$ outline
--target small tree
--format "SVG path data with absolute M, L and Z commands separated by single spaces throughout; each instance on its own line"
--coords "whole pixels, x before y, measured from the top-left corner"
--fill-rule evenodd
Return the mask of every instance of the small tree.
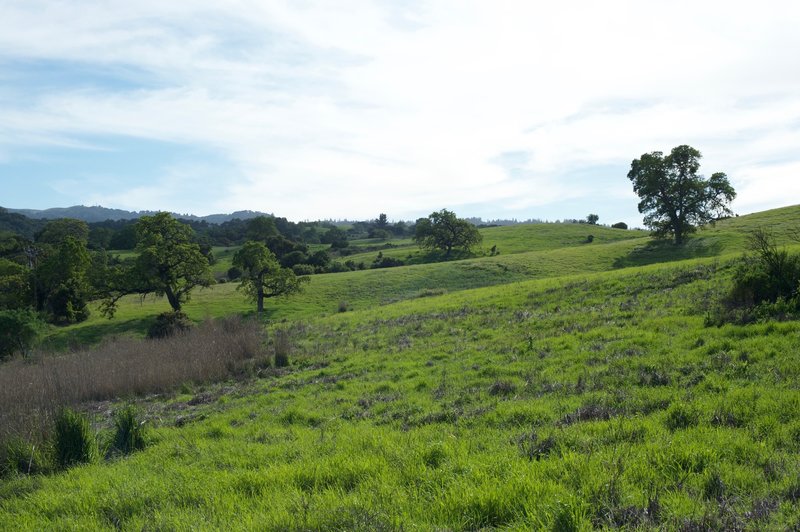
M 592 225 L 596 225 L 599 220 L 599 215 L 595 214 L 589 214 L 586 219 L 587 223 Z
M 638 206 L 639 212 L 645 214 L 644 223 L 654 231 L 655 235 L 660 237 L 672 235 L 676 244 L 681 244 L 688 233 L 694 230 L 697 225 L 707 223 L 732 213 L 728 206 L 736 195 L 725 174 L 721 172 L 715 173 L 708 179 L 698 175 L 699 161 L 702 157 L 699 151 L 687 145 L 682 145 L 674 148 L 669 155 L 665 156 L 659 151 L 652 152 L 632 161 L 628 176 L 641 200 Z
M 42 324 L 31 309 L 19 309 L 17 310 L 0 310 L 0 360 L 18 353 L 27 356 L 39 336 L 42 329 Z
M 476 227 L 466 220 L 457 218 L 453 212 L 444 209 L 431 214 L 426 218 L 417 219 L 415 233 L 415 240 L 420 247 L 427 249 L 439 249 L 445 252 L 445 256 L 449 257 L 453 249 L 460 248 L 467 251 L 482 241 L 482 236 Z
M 261 242 L 247 241 L 233 257 L 233 265 L 242 270 L 242 282 L 239 287 L 245 294 L 256 302 L 259 316 L 263 311 L 265 298 L 289 295 L 301 291 L 303 283 L 308 282 L 308 277 L 297 277 L 291 269 L 282 267 L 273 253 Z

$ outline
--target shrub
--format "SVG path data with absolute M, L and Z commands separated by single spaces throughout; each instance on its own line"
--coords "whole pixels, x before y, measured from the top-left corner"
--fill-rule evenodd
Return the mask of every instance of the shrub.
M 4 310 L 0 311 L 0 360 L 13 355 L 16 353 L 21 353 L 26 356 L 35 343 L 39 336 L 42 326 L 42 324 L 33 311 L 26 309 L 24 310 Z
M 112 451 L 124 454 L 128 454 L 145 448 L 147 444 L 147 428 L 144 420 L 141 420 L 140 412 L 132 405 L 128 405 L 115 412 L 114 423 L 115 430 L 112 445 Z
M 379 257 L 374 260 L 372 264 L 371 268 L 375 269 L 380 268 L 386 268 L 402 266 L 405 264 L 403 260 L 391 257 L 383 256 L 379 253 Z
M 296 264 L 293 266 L 291 268 L 294 273 L 299 276 L 302 275 L 311 275 L 316 273 L 316 270 L 314 266 L 310 264 L 303 263 L 301 264 Z
M 68 408 L 64 408 L 56 415 L 53 447 L 56 466 L 61 469 L 65 469 L 77 464 L 90 463 L 96 459 L 98 454 L 96 439 L 90 427 L 88 419 L 84 416 Z
M 166 338 L 180 332 L 185 332 L 191 328 L 192 324 L 188 317 L 184 312 L 177 311 L 163 313 L 158 315 L 155 322 L 150 327 L 147 333 L 147 337 L 151 339 Z
M 611 228 L 627 230 L 628 229 L 628 225 L 626 223 L 622 222 L 618 222 L 616 223 L 611 225 Z
M 235 280 L 240 279 L 242 275 L 242 271 L 240 268 L 233 266 L 227 270 L 227 278 L 232 281 Z
M 592 243 L 594 239 L 594 236 L 590 234 L 590 235 L 587 236 L 586 241 L 588 243 Z
M 349 305 L 347 301 L 340 301 L 338 305 L 338 309 L 337 309 L 339 313 L 347 312 L 349 309 Z
M 770 234 L 762 230 L 757 230 L 751 235 L 749 246 L 754 255 L 745 254 L 737 263 L 733 275 L 733 285 L 727 296 L 723 298 L 715 312 L 706 318 L 706 325 L 720 325 L 725 322 L 745 323 L 761 319 L 777 318 L 784 319 L 797 317 L 800 306 L 800 298 L 797 291 L 800 286 L 800 255 L 788 253 L 786 249 L 779 249 Z

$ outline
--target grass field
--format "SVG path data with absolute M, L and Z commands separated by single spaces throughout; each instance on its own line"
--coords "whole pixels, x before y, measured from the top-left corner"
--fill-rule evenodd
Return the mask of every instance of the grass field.
M 800 223 L 800 208 L 791 208 L 721 222 L 678 250 L 640 238 L 536 250 L 463 261 L 314 277 L 304 295 L 274 304 L 267 333 L 290 339 L 290 366 L 257 377 L 214 384 L 193 383 L 170 395 L 135 399 L 156 427 L 155 443 L 138 454 L 49 476 L 21 476 L 0 481 L 0 529 L 103 529 L 368 530 L 585 529 L 784 530 L 800 527 L 800 363 L 800 323 L 791 321 L 705 327 L 705 318 L 717 297 L 729 288 L 732 259 L 743 249 L 747 232 L 763 224 L 788 237 Z M 193 316 L 226 314 L 246 308 L 227 283 L 198 294 L 189 309 Z M 108 405 L 83 405 L 98 427 L 108 426 Z M 161 310 L 129 304 L 120 318 L 137 320 Z M 354 311 L 336 313 L 336 303 L 346 298 Z

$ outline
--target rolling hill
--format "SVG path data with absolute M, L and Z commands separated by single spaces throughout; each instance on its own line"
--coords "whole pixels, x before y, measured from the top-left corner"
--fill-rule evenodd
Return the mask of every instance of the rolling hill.
M 267 353 L 288 355 L 290 364 L 217 383 L 189 383 L 169 394 L 132 398 L 156 427 L 154 443 L 140 453 L 47 476 L 22 475 L 0 481 L 0 527 L 26 530 L 53 529 L 411 530 L 543 529 L 576 530 L 600 528 L 712 530 L 787 529 L 800 526 L 800 403 L 799 378 L 800 322 L 790 321 L 708 327 L 705 319 L 718 297 L 729 289 L 733 261 L 744 251 L 748 232 L 766 226 L 796 251 L 792 238 L 800 223 L 800 206 L 724 220 L 699 232 L 682 248 L 655 242 L 635 232 L 606 233 L 593 228 L 594 242 L 564 226 L 542 224 L 488 229 L 502 254 L 453 262 L 315 276 L 303 296 L 270 303 Z M 197 319 L 247 310 L 229 282 L 197 294 L 187 310 Z M 157 314 L 163 302 L 128 301 L 115 326 Z M 108 334 L 114 326 L 94 320 L 62 330 L 62 334 Z M 82 405 L 100 430 L 108 426 L 111 402 Z M 339 301 L 347 301 L 350 312 L 337 312 Z

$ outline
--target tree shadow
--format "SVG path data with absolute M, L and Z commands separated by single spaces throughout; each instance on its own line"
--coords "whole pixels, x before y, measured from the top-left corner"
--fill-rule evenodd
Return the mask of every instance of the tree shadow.
M 79 327 L 59 328 L 43 340 L 40 346 L 46 350 L 62 351 L 67 350 L 75 350 L 95 345 L 105 338 L 114 336 L 127 335 L 144 336 L 153 321 L 154 316 L 125 320 L 109 320 Z
M 678 246 L 670 240 L 658 239 L 651 240 L 642 246 L 638 246 L 626 255 L 616 258 L 613 264 L 613 268 L 621 268 L 641 266 L 658 263 L 684 260 L 689 259 L 716 256 L 722 252 L 723 246 L 719 240 L 707 238 L 690 238 Z

